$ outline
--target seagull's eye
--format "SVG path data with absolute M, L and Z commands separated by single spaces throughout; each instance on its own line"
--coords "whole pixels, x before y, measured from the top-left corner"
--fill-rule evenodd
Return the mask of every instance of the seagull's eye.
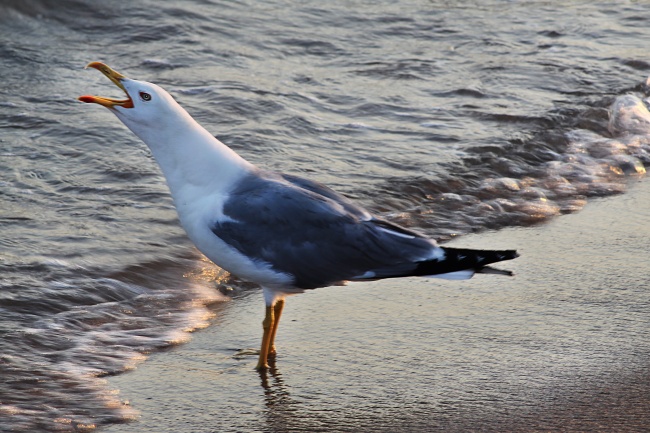
M 150 94 L 145 92 L 139 92 L 139 94 L 142 100 L 146 102 L 151 100 L 152 98 Z

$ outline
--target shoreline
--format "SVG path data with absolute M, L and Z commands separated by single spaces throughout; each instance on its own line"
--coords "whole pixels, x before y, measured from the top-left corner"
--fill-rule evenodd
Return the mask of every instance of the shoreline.
M 645 288 L 646 267 L 644 258 L 650 256 L 650 246 L 644 241 L 650 238 L 650 181 L 633 179 L 624 195 L 591 200 L 582 211 L 557 218 L 543 225 L 462 236 L 449 244 L 471 248 L 517 248 L 522 257 L 499 265 L 516 273 L 514 278 L 478 275 L 468 281 L 452 282 L 427 278 L 352 284 L 344 287 L 325 288 L 289 298 L 278 334 L 278 357 L 275 371 L 264 377 L 253 370 L 256 356 L 235 357 L 238 350 L 258 347 L 263 309 L 262 293 L 253 292 L 214 307 L 216 317 L 210 326 L 193 334 L 190 342 L 150 356 L 138 369 L 108 379 L 110 388 L 119 390 L 119 398 L 141 413 L 137 421 L 100 428 L 109 433 L 143 432 L 328 431 L 466 431 L 641 431 L 650 424 L 650 360 L 650 291 Z

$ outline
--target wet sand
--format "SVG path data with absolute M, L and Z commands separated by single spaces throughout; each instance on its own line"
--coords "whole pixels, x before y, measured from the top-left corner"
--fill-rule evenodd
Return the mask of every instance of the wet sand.
M 582 212 L 557 218 L 544 226 L 510 229 L 459 238 L 452 244 L 475 248 L 518 248 L 523 256 L 500 267 L 517 272 L 513 279 L 487 275 L 460 282 L 426 279 L 372 282 L 322 289 L 288 299 L 278 336 L 278 357 L 274 370 L 263 376 L 254 371 L 256 356 L 235 356 L 239 350 L 258 347 L 263 309 L 262 295 L 255 290 L 212 308 L 216 314 L 211 327 L 195 333 L 189 343 L 153 355 L 134 371 L 108 379 L 110 384 L 141 415 L 136 421 L 104 429 L 108 432 L 346 432 L 504 431 L 625 432 L 647 431 L 650 421 L 650 297 L 648 282 L 650 247 L 650 181 L 632 181 L 628 194 L 591 201 Z

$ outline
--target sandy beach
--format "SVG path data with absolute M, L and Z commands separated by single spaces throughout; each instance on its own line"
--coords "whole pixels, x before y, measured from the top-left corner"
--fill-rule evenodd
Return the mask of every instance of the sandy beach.
M 278 338 L 279 354 L 275 368 L 264 376 L 254 371 L 255 355 L 236 356 L 239 350 L 257 347 L 263 308 L 262 295 L 255 290 L 213 307 L 215 317 L 211 326 L 194 334 L 191 342 L 152 356 L 132 372 L 108 379 L 112 387 L 119 390 L 120 398 L 141 414 L 135 422 L 106 428 L 107 433 L 144 432 L 423 431 L 643 431 L 650 423 L 650 361 L 650 291 L 647 287 L 650 182 L 634 181 L 625 195 L 591 201 L 580 213 L 559 217 L 548 224 L 531 228 L 516 228 L 458 238 L 453 244 L 476 248 L 519 248 L 522 257 L 505 265 L 517 273 L 514 278 L 483 276 L 460 282 L 420 279 L 375 282 L 317 290 L 288 300 Z

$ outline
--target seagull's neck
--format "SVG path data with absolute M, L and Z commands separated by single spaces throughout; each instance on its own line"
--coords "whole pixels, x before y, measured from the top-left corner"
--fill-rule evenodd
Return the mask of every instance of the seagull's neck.
M 218 140 L 198 123 L 181 107 L 177 106 L 175 111 L 166 116 L 153 127 L 131 122 L 118 115 L 125 125 L 146 143 L 163 172 L 178 207 L 188 194 L 204 194 L 208 193 L 225 194 L 237 180 L 254 170 L 254 166 Z

